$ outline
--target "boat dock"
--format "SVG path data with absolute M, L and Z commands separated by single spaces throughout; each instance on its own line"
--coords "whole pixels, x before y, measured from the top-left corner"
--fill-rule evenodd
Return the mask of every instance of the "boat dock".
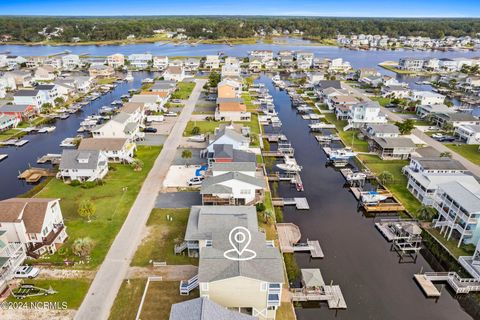
M 309 206 L 308 202 L 306 198 L 300 198 L 294 197 L 296 198 L 272 198 L 272 202 L 274 206 L 282 207 L 284 206 L 291 205 L 295 205 L 298 210 L 309 210 Z
M 280 245 L 280 249 L 282 253 L 305 252 L 310 252 L 312 258 L 323 258 L 324 256 L 323 250 L 322 250 L 318 240 L 309 240 L 305 243 L 299 243 L 301 237 L 301 233 L 299 227 L 292 223 L 277 223 L 277 229 L 279 240 Z
M 1 142 L 0 143 L 1 146 L 12 146 L 21 147 L 28 143 L 29 141 L 30 140 L 21 139 L 23 140 L 17 139 L 11 139 L 9 140 L 8 140 Z
M 416 274 L 415 273 L 414 278 L 424 293 L 427 297 L 440 297 L 440 292 L 435 286 L 428 278 L 426 275 L 422 274 Z
M 32 167 L 19 174 L 18 179 L 23 179 L 28 183 L 35 183 L 39 181 L 44 177 L 56 176 L 55 175 L 57 174 L 52 170 L 51 170 L 43 168 L 36 168 Z
M 299 191 L 304 191 L 303 182 L 302 182 L 300 174 L 298 172 L 294 173 L 284 173 L 274 172 L 276 173 L 269 174 L 267 175 L 267 179 L 269 182 L 274 181 L 288 181 L 293 184 L 294 184 L 298 192 Z
M 363 206 L 362 206 L 366 212 L 370 213 L 381 212 L 392 212 L 405 211 L 405 209 L 403 205 L 397 202 L 379 202 L 381 203 L 371 204 L 363 204 Z
M 266 139 L 267 139 L 268 142 L 272 142 L 287 141 L 287 137 L 283 134 L 263 134 L 262 137 Z
M 415 274 L 414 277 L 417 282 L 427 297 L 439 297 L 441 293 L 435 286 L 432 282 L 446 282 L 453 290 L 456 294 L 462 293 L 464 294 L 472 292 L 476 292 L 480 291 L 480 280 L 473 278 L 462 278 L 455 272 L 426 272 L 422 274 Z
M 47 154 L 37 159 L 37 163 L 40 164 L 44 164 L 49 162 L 53 164 L 59 164 L 61 159 L 61 154 Z

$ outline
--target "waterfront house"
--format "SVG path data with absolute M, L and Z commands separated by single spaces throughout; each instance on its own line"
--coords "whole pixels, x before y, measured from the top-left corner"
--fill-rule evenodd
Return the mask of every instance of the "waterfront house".
M 477 244 L 480 238 L 480 230 L 478 222 L 480 217 L 480 184 L 476 183 L 472 184 L 466 184 L 455 181 L 439 184 L 438 189 L 435 197 L 434 206 L 439 215 L 438 219 L 433 220 L 434 227 L 440 229 L 440 233 L 450 240 L 452 237 L 458 241 L 458 247 L 463 243 L 468 244 Z
M 377 153 L 382 160 L 389 160 L 408 159 L 411 153 L 415 150 L 416 146 L 410 138 L 402 137 L 389 138 L 385 137 L 381 138 L 375 136 L 369 143 L 370 151 Z
M 345 61 L 344 62 L 342 58 L 338 58 L 334 59 L 331 59 L 329 63 L 328 70 L 332 72 L 339 72 L 341 73 L 346 72 L 351 69 L 351 66 L 349 62 Z
M 49 65 L 53 67 L 57 70 L 61 70 L 62 68 L 62 58 L 59 56 L 51 56 L 53 57 L 49 57 L 45 60 L 44 65 Z
M 77 91 L 76 89 L 74 80 L 71 78 L 64 78 L 60 79 L 57 79 L 52 83 L 56 85 L 57 89 L 58 96 L 64 97 L 64 101 L 65 100 L 69 97 L 74 95 Z
M 7 65 L 8 69 L 12 70 L 15 69 L 19 67 L 23 64 L 27 62 L 27 59 L 23 58 L 25 57 L 14 55 L 7 55 L 6 60 Z
M 191 206 L 183 243 L 183 250 L 187 250 L 188 256 L 194 256 L 199 254 L 200 250 L 211 244 L 213 234 L 223 230 L 229 230 L 238 226 L 244 227 L 250 230 L 258 230 L 258 222 L 256 210 L 254 206 L 234 206 L 226 205 L 224 206 Z
M 387 119 L 385 115 L 381 111 L 380 105 L 375 101 L 371 101 L 367 102 L 361 102 L 356 104 L 351 107 L 349 112 L 348 119 L 349 124 L 344 128 L 345 131 L 351 128 L 359 128 L 365 125 L 374 124 L 380 124 L 387 123 Z
M 269 50 L 252 50 L 249 54 L 249 60 L 257 60 L 261 62 L 263 64 L 268 61 L 273 60 L 273 51 Z
M 379 76 L 381 75 L 377 69 L 375 68 L 360 68 L 354 73 L 356 74 L 356 78 L 359 79 L 366 77 L 375 76 Z
M 222 162 L 218 161 L 211 164 L 211 175 L 214 176 L 222 175 L 226 173 L 233 172 L 238 172 L 252 177 L 256 177 L 256 164 L 254 161 L 250 162 Z
M 176 59 L 169 61 L 169 66 L 178 67 L 183 67 L 184 65 L 184 60 L 179 59 Z
M 218 91 L 218 98 L 238 98 L 241 96 L 242 90 L 242 84 L 236 81 L 227 79 L 220 82 L 217 87 Z
M 408 58 L 401 58 L 399 61 L 398 67 L 400 70 L 413 71 L 422 71 L 425 63 L 425 59 L 421 58 L 410 58 L 406 57 Z
M 207 149 L 206 155 L 208 159 L 208 163 L 211 167 L 215 163 L 239 163 L 237 162 L 246 163 L 256 163 L 256 157 L 255 153 L 247 151 L 240 149 L 235 149 L 232 144 L 212 144 L 214 145 Z
M 148 91 L 158 93 L 164 93 L 168 95 L 172 94 L 176 89 L 177 85 L 177 81 L 157 80 L 148 90 Z
M 456 127 L 455 126 L 454 136 L 455 136 L 460 140 L 466 143 L 467 144 L 472 144 L 479 145 L 480 143 L 480 125 L 461 124 Z M 1 113 L 1 108 L 0 111 Z
M 80 143 L 77 150 L 84 151 L 100 151 L 104 153 L 108 159 L 109 162 L 114 162 L 129 163 L 133 162 L 134 153 L 136 149 L 136 145 L 134 142 L 130 142 L 127 138 L 85 138 L 80 141 Z
M 337 119 L 347 119 L 349 115 L 348 114 L 352 106 L 356 105 L 359 101 L 356 97 L 349 95 L 339 95 L 335 94 L 339 91 L 335 91 L 337 92 L 327 95 L 329 99 L 325 101 L 329 109 L 334 109 L 337 115 Z
M 131 66 L 137 69 L 147 69 L 150 65 L 152 61 L 153 58 L 151 54 L 146 53 L 144 54 L 132 54 L 128 56 L 128 60 Z
M 188 71 L 193 72 L 198 70 L 200 66 L 200 59 L 196 58 L 187 58 L 184 62 L 184 67 L 186 71 Z
M 257 320 L 258 318 L 243 314 L 237 311 L 232 311 L 212 301 L 206 297 L 201 297 L 173 304 L 170 311 L 169 320 L 201 320 L 205 319 L 212 320 Z
M 0 106 L 0 115 L 4 115 L 13 116 L 17 118 L 20 122 L 23 121 L 27 121 L 34 117 L 37 111 L 34 105 L 6 105 Z
M 402 170 L 408 179 L 407 188 L 422 204 L 429 206 L 433 206 L 435 195 L 440 184 L 453 181 L 469 184 L 476 182 L 475 178 L 471 175 L 465 174 L 466 170 L 458 161 L 445 157 L 430 157 L 426 158 L 420 157 L 412 157 L 409 165 L 404 167 Z
M 410 99 L 413 101 L 418 101 L 420 106 L 421 105 L 428 105 L 443 104 L 445 100 L 445 96 L 434 92 L 428 91 L 412 91 Z
M 263 320 L 274 320 L 282 299 L 282 288 L 284 281 L 284 270 L 283 261 L 279 249 L 274 247 L 272 242 L 267 242 L 264 234 L 255 229 L 249 230 L 251 239 L 246 254 L 252 251 L 256 254 L 255 259 L 245 260 L 235 260 L 226 258 L 224 253 L 232 247 L 228 240 L 229 230 L 223 230 L 213 233 L 211 244 L 203 249 L 200 254 L 198 280 L 200 292 L 200 297 L 205 297 L 231 310 L 239 311 Z
M 429 119 L 432 123 L 441 128 L 447 125 L 455 128 L 461 125 L 467 125 L 476 126 L 480 125 L 480 120 L 476 117 L 471 114 L 462 112 L 449 112 L 445 113 L 435 113 L 431 114 Z
M 14 278 L 14 274 L 18 267 L 22 265 L 26 258 L 26 251 L 25 247 L 22 243 L 18 242 L 8 242 L 7 231 L 0 228 L 0 292 L 3 292 L 7 288 L 8 282 Z
M 220 67 L 220 60 L 218 55 L 207 55 L 203 64 L 204 68 L 210 69 L 219 69 Z
M 164 70 L 168 67 L 169 63 L 169 59 L 168 56 L 154 56 L 153 59 L 153 67 L 156 69 L 160 70 Z
M 383 85 L 383 77 L 380 75 L 368 75 L 370 76 L 366 76 L 362 77 L 358 80 L 359 82 L 371 87 L 377 88 Z
M 45 253 L 54 254 L 62 245 L 68 236 L 66 230 L 59 201 L 61 199 L 37 198 L 13 198 L 0 201 L 0 221 L 1 229 L 6 231 L 7 242 L 20 243 L 24 245 L 28 255 L 36 258 Z
M 418 105 L 416 108 L 416 113 L 420 118 L 424 118 L 434 113 L 445 113 L 454 112 L 456 111 L 452 109 L 454 108 L 450 108 L 444 104 L 434 104 L 430 105 Z
M 131 97 L 130 102 L 139 103 L 143 103 L 145 111 L 152 111 L 154 112 L 163 110 L 165 104 L 170 96 L 169 94 L 163 93 L 147 92 L 143 92 L 140 94 L 136 94 Z
M 240 64 L 237 59 L 233 58 L 227 58 L 224 65 L 222 66 L 221 71 L 221 78 L 223 79 L 226 77 L 240 77 L 241 73 L 241 69 Z
M 58 178 L 62 178 L 64 181 L 68 180 L 73 181 L 77 180 L 81 182 L 90 181 L 95 181 L 103 179 L 108 172 L 108 160 L 106 155 L 102 151 L 94 150 L 63 150 L 59 167 L 59 171 L 57 175 Z
M 64 70 L 66 70 L 70 71 L 75 69 L 81 66 L 81 61 L 79 56 L 75 54 L 68 54 L 61 57 L 62 61 L 62 66 Z
M 183 67 L 181 66 L 168 66 L 163 75 L 164 79 L 168 81 L 175 81 L 179 82 L 184 80 L 185 78 L 185 71 Z
M 119 110 L 120 112 L 130 114 L 130 121 L 142 124 L 145 117 L 145 104 L 141 102 L 125 102 Z
M 92 88 L 93 84 L 93 78 L 92 78 L 89 76 L 75 76 L 71 78 L 74 80 L 75 87 L 78 92 L 85 93 L 89 92 Z
M 366 135 L 370 138 L 376 137 L 381 138 L 395 138 L 399 136 L 400 135 L 400 131 L 396 125 L 392 124 L 384 123 L 386 124 L 370 124 L 363 128 L 362 129 Z
M 44 99 L 44 103 L 51 103 L 54 107 L 55 103 L 55 99 L 59 96 L 58 93 L 58 89 L 56 85 L 54 84 L 40 84 L 35 87 L 35 88 L 41 94 L 44 96 L 43 101 Z
M 246 106 L 241 98 L 217 98 L 217 107 L 215 111 L 215 120 L 220 121 L 251 121 L 251 113 L 247 111 Z
M 321 81 L 325 79 L 325 74 L 322 72 L 308 72 L 307 75 L 307 79 L 310 84 L 315 85 L 316 85 Z
M 260 60 L 254 59 L 252 60 L 250 60 L 248 66 L 249 70 L 253 72 L 257 72 L 261 71 L 262 67 L 262 62 Z
M 382 97 L 388 98 L 392 98 L 401 99 L 407 98 L 410 96 L 411 92 L 409 89 L 401 85 L 391 85 L 389 86 L 383 86 L 381 89 L 381 93 Z
M 35 81 L 51 81 L 55 79 L 56 77 L 56 73 L 55 69 L 51 66 L 50 65 L 46 65 L 44 66 L 40 66 L 35 69 L 34 76 Z
M 11 89 L 15 89 L 15 88 L 20 86 L 25 88 L 30 87 L 32 87 L 33 83 L 33 79 L 31 73 L 23 70 L 13 70 L 15 71 L 11 71 L 4 74 L 4 77 L 8 79 L 9 86 Z M 12 84 L 14 82 L 16 87 L 13 87 Z
M 115 71 L 113 67 L 107 65 L 103 65 L 97 64 L 95 65 L 91 65 L 88 71 L 89 72 L 89 76 L 93 78 L 110 78 L 114 76 L 115 75 Z
M 204 180 L 201 187 L 200 193 L 202 196 L 202 205 L 253 205 L 259 202 L 263 201 L 264 191 L 266 185 L 264 180 L 238 171 L 231 171 L 226 173 L 218 173 L 211 176 L 207 176 Z
M 125 57 L 123 54 L 117 53 L 115 54 L 114 54 L 107 56 L 107 65 L 115 69 L 123 67 L 125 63 Z
M 33 69 L 43 65 L 45 62 L 47 58 L 46 56 L 29 56 L 31 57 L 27 57 L 26 66 L 28 68 Z M 1 67 L 1 63 L 0 65 Z
M 19 91 L 15 92 L 13 96 L 14 100 L 14 104 L 21 105 L 31 105 L 35 106 L 36 110 L 36 112 L 40 112 L 43 104 L 48 102 L 45 97 L 45 95 L 38 90 L 17 90 Z
M 5 131 L 12 128 L 16 128 L 20 121 L 16 116 L 12 115 L 0 114 L 0 132 Z
M 116 115 L 110 120 L 97 126 L 91 130 L 93 138 L 126 138 L 132 141 L 134 141 L 143 135 L 141 133 L 139 130 L 139 123 L 134 120 L 134 115 L 125 112 L 121 112 Z
M 231 145 L 233 149 L 242 150 L 248 150 L 250 143 L 250 139 L 243 134 L 242 133 L 242 128 L 237 125 L 222 125 L 216 129 L 212 139 L 210 140 L 207 148 L 208 152 L 214 152 L 214 145 Z

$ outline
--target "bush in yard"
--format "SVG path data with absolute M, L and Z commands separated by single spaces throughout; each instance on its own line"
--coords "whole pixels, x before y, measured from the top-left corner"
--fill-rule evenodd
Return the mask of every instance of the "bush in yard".
M 200 130 L 201 131 L 199 127 L 197 126 L 196 126 L 192 128 L 191 133 L 192 135 L 196 135 L 200 134 Z
M 87 218 L 87 221 L 90 222 L 92 217 L 94 217 L 96 213 L 96 208 L 93 202 L 89 200 L 83 200 L 80 204 L 78 210 L 78 214 L 82 217 Z
M 257 212 L 261 212 L 265 211 L 266 207 L 264 204 L 265 203 L 257 203 L 256 206 L 256 210 Z
M 72 182 L 71 180 L 70 186 L 74 186 L 73 187 L 81 185 L 81 182 L 78 180 L 73 180 Z
M 83 259 L 84 259 L 89 256 L 92 250 L 93 250 L 94 244 L 93 240 L 90 238 L 86 237 L 84 238 L 77 238 L 72 245 L 72 252 L 76 255 Z
M 85 189 L 90 189 L 95 187 L 96 185 L 97 187 L 97 182 L 93 181 L 85 181 L 87 182 L 83 183 L 81 187 Z

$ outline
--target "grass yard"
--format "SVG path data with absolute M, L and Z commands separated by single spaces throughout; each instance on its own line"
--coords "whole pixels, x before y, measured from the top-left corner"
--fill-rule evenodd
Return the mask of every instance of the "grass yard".
M 136 315 L 145 287 L 147 279 L 131 279 L 129 283 L 125 280 L 123 281 L 118 293 L 116 297 L 113 305 L 110 311 L 109 320 L 128 320 L 135 319 Z
M 418 210 L 421 206 L 420 202 L 407 190 L 407 179 L 401 170 L 404 166 L 408 164 L 408 160 L 382 160 L 376 155 L 366 155 L 362 154 L 358 156 L 365 165 L 367 167 L 378 176 L 382 171 L 387 171 L 394 175 L 394 181 L 385 185 L 404 206 L 409 213 L 415 216 Z
M 54 294 L 46 296 L 44 295 L 33 297 L 29 297 L 21 300 L 17 299 L 10 295 L 6 301 L 20 301 L 24 303 L 35 302 L 57 302 L 60 306 L 62 302 L 67 302 L 67 309 L 78 309 L 82 301 L 88 290 L 90 284 L 90 280 L 84 279 L 68 279 L 46 280 L 33 280 L 29 279 L 24 281 L 24 283 L 33 284 L 40 288 L 47 289 L 51 288 L 58 292 Z
M 144 165 L 143 170 L 139 172 L 134 171 L 129 165 L 113 164 L 105 180 L 105 184 L 88 189 L 77 186 L 65 185 L 61 180 L 53 179 L 35 196 L 49 198 L 61 198 L 60 202 L 64 219 L 69 237 L 61 250 L 55 254 L 44 258 L 42 262 L 52 262 L 61 265 L 65 259 L 77 261 L 78 257 L 73 254 L 70 248 L 76 238 L 90 237 L 94 241 L 95 245 L 91 255 L 91 262 L 87 265 L 77 265 L 77 267 L 92 269 L 101 264 L 115 237 L 122 225 L 145 179 L 162 147 L 154 147 L 138 146 L 137 157 L 143 161 Z M 90 222 L 78 215 L 77 210 L 80 202 L 87 199 L 91 200 L 96 208 L 96 217 Z
M 379 96 L 375 96 L 370 98 L 372 99 L 370 100 L 377 101 L 381 106 L 385 106 L 391 103 L 392 99 Z
M 468 247 L 465 247 L 465 245 L 461 245 L 460 247 L 457 246 L 458 242 L 459 241 L 454 239 L 448 240 L 443 236 L 445 235 L 440 234 L 440 230 L 435 228 L 423 228 L 440 243 L 447 248 L 450 253 L 458 259 L 461 256 L 472 256 L 474 252 L 474 250 L 468 250 Z
M 295 314 L 291 303 L 282 302 L 280 306 L 277 310 L 276 319 L 281 320 L 296 320 L 296 316 Z
M 193 136 L 192 131 L 193 127 L 197 127 L 200 129 L 200 133 L 206 134 L 213 133 L 214 133 L 215 129 L 221 124 L 224 124 L 228 122 L 222 121 L 189 121 L 183 135 L 189 137 L 189 136 Z
M 187 255 L 174 255 L 174 245 L 183 241 L 190 210 L 188 209 L 154 209 L 150 215 L 147 225 L 149 232 L 147 236 L 137 250 L 132 261 L 132 266 L 148 266 L 150 260 L 159 261 L 165 261 L 170 265 L 190 264 L 194 265 L 198 265 L 198 259 L 188 257 Z M 173 217 L 173 221 L 167 221 L 167 215 Z
M 109 77 L 111 78 L 106 78 L 98 79 L 96 80 L 99 85 L 103 85 L 110 84 L 114 83 L 116 80 L 116 78 L 114 77 Z
M 368 143 L 366 140 L 360 140 L 357 136 L 358 130 L 354 130 L 352 129 L 347 131 L 343 131 L 343 128 L 349 123 L 345 120 L 337 120 L 335 114 L 331 113 L 327 113 L 329 114 L 325 114 L 325 119 L 329 122 L 335 125 L 339 135 L 345 145 L 352 148 L 354 151 L 361 152 L 369 152 Z M 353 146 L 352 144 L 353 141 Z
M 250 93 L 246 92 L 243 92 L 241 96 L 247 108 L 247 111 L 251 112 L 256 111 L 257 107 L 253 104 L 252 99 Z
M 195 82 L 180 82 L 177 89 L 172 95 L 172 99 L 180 99 L 184 100 L 188 99 L 195 86 Z
M 466 158 L 473 163 L 480 165 L 480 154 L 479 147 L 478 145 L 454 144 L 445 144 L 448 148 Z

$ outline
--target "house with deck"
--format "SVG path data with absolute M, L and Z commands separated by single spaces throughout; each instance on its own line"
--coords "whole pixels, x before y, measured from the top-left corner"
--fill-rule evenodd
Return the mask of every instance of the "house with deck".
M 480 125 L 461 124 L 456 127 L 455 126 L 454 136 L 458 138 L 460 140 L 467 144 L 471 144 L 478 145 L 480 144 Z M 1 113 L 1 109 L 0 107 L 0 111 Z
M 168 67 L 169 63 L 169 60 L 168 56 L 154 56 L 153 59 L 153 68 L 154 68 L 158 70 L 164 70 Z
M 163 75 L 164 79 L 168 81 L 175 81 L 179 82 L 184 80 L 186 76 L 185 75 L 185 69 L 181 66 L 168 66 Z
M 243 101 L 243 99 L 239 98 L 217 98 L 217 105 L 214 117 L 216 121 L 251 121 L 251 113 L 247 112 L 247 108 Z
M 82 65 L 80 64 L 82 64 L 79 56 L 75 54 L 68 54 L 61 57 L 62 61 L 62 66 L 64 70 L 66 70 L 70 71 L 76 69 Z
M 77 180 L 81 182 L 102 180 L 108 172 L 108 159 L 104 152 L 96 150 L 72 150 L 63 150 L 59 167 L 59 171 L 56 178 L 60 178 L 64 181 L 72 181 Z
M 431 114 L 429 118 L 430 122 L 439 127 L 442 128 L 446 126 L 449 126 L 453 128 L 456 128 L 461 125 L 476 126 L 480 125 L 480 120 L 476 117 L 469 113 L 461 112 L 449 112 L 445 113 L 435 113 Z
M 448 113 L 455 112 L 455 110 L 454 109 L 449 107 L 444 104 L 435 104 L 431 105 L 420 105 L 416 106 L 416 114 L 421 118 L 428 118 L 430 114 L 439 113 Z
M 8 242 L 17 243 L 21 243 L 25 248 L 28 255 L 32 257 L 37 258 L 41 255 L 46 253 L 51 254 L 55 253 L 63 244 L 68 237 L 64 223 L 60 203 L 60 199 L 40 198 L 13 198 L 0 201 L 0 229 L 6 232 L 6 237 Z
M 14 278 L 14 274 L 18 267 L 22 265 L 26 258 L 26 251 L 25 247 L 22 243 L 18 242 L 9 242 L 7 235 L 7 231 L 0 228 L 0 292 L 4 292 L 4 291 L 8 286 L 9 281 Z
M 377 153 L 379 157 L 383 160 L 391 160 L 408 159 L 411 153 L 415 150 L 416 146 L 410 138 L 402 137 L 387 138 L 387 137 L 379 138 L 381 137 L 375 137 L 369 141 L 369 148 L 371 152 Z
M 20 121 L 16 116 L 12 115 L 10 115 L 0 114 L 0 132 L 3 131 L 5 131 L 12 128 L 16 128 L 20 122 Z
M 397 126 L 393 124 L 390 124 L 387 123 L 383 124 L 370 124 L 363 128 L 362 129 L 366 136 L 370 138 L 378 137 L 379 138 L 395 138 L 399 136 L 400 132 Z
M 412 91 L 410 98 L 413 101 L 418 101 L 420 106 L 421 105 L 428 105 L 443 104 L 445 101 L 445 96 L 434 92 L 428 91 Z
M 107 65 L 115 69 L 122 68 L 125 64 L 125 57 L 123 54 L 117 53 L 115 54 L 114 54 L 107 56 Z
M 20 122 L 23 121 L 27 121 L 34 117 L 37 113 L 37 109 L 32 105 L 16 105 L 14 104 L 10 105 L 6 105 L 0 106 L 0 115 L 4 115 L 13 116 L 17 118 Z
M 241 97 L 242 89 L 242 84 L 236 81 L 228 79 L 227 79 L 218 83 L 217 87 L 218 91 L 218 98 L 239 98 Z
M 133 159 L 136 148 L 136 144 L 130 141 L 126 138 L 83 138 L 78 146 L 78 150 L 83 151 L 100 151 L 104 153 L 108 159 L 109 162 L 122 163 L 131 163 L 135 160 Z
M 89 76 L 93 78 L 110 78 L 114 76 L 115 75 L 115 71 L 113 67 L 107 65 L 99 64 L 94 64 L 96 65 L 91 65 L 88 71 L 89 72 Z
M 91 130 L 92 136 L 95 138 L 126 138 L 131 141 L 135 141 L 137 139 L 142 136 L 139 129 L 139 123 L 135 120 L 134 116 L 136 115 L 124 112 L 120 112 L 114 116 L 111 120 L 105 122 L 97 126 Z
M 351 107 L 348 116 L 348 125 L 344 129 L 344 131 L 348 130 L 351 128 L 358 128 L 362 127 L 366 125 L 375 124 L 383 124 L 387 123 L 387 119 L 386 115 L 382 112 L 379 104 L 375 101 L 369 101 L 367 102 L 361 102 L 356 104 Z
M 169 320 L 200 320 L 204 319 L 213 320 L 258 320 L 258 317 L 251 316 L 235 311 L 230 310 L 225 307 L 218 304 L 206 297 L 200 297 L 193 299 L 173 304 L 170 311 Z
M 137 69 L 141 70 L 146 69 L 151 65 L 153 57 L 152 55 L 148 53 L 143 53 L 145 54 L 132 54 L 128 56 L 128 60 L 131 66 Z
M 204 68 L 211 69 L 209 70 L 215 69 L 219 69 L 220 67 L 220 60 L 218 55 L 207 55 L 205 59 L 203 64 Z
M 35 81 L 50 81 L 54 80 L 57 76 L 56 71 L 52 66 L 48 65 L 44 65 L 36 68 L 34 72 L 34 77 Z

